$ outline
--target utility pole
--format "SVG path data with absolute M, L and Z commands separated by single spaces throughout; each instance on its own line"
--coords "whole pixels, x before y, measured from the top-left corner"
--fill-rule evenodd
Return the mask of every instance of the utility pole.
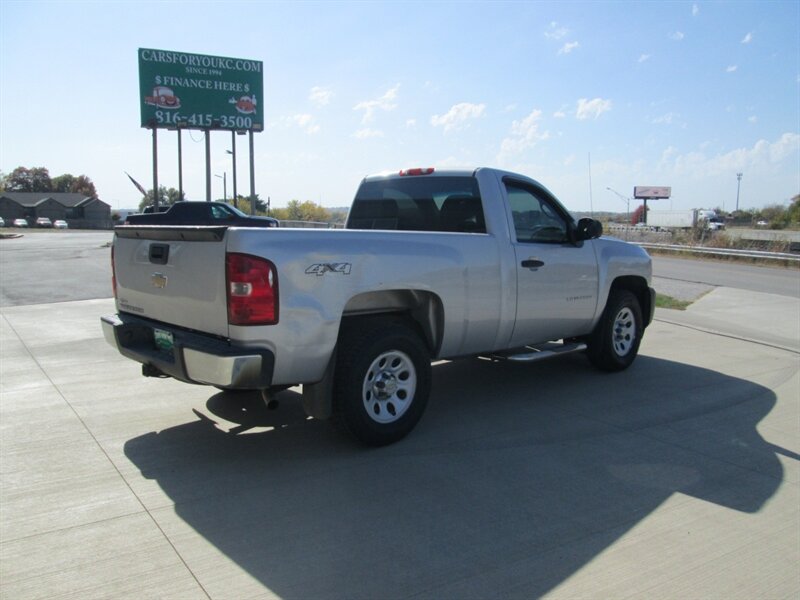
M 739 207 L 740 187 L 741 181 L 743 174 L 742 172 L 738 172 L 737 175 L 737 189 L 736 208 L 737 213 L 739 209 Z

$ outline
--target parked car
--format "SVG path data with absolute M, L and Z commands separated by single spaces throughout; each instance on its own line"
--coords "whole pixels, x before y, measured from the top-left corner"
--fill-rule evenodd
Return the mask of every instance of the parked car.
M 13 221 L 13 227 L 25 228 L 29 227 L 29 225 L 26 219 L 22 218 L 18 218 Z
M 53 222 L 53 227 L 57 229 L 67 229 L 68 227 L 68 223 L 64 220 L 57 220 Z
M 764 220 L 759 220 L 756 224 L 757 227 L 766 227 L 768 226 L 768 222 Z
M 42 228 L 52 228 L 53 226 L 52 220 L 46 217 L 40 217 L 36 219 L 36 226 Z
M 279 220 L 269 217 L 251 216 L 226 203 L 197 201 L 180 201 L 170 206 L 160 205 L 157 210 L 152 205 L 145 208 L 144 213 L 128 215 L 124 225 L 188 225 L 201 226 L 206 225 L 248 227 L 279 227 Z
M 5 227 L 5 222 L 3 218 L 1 216 L 0 218 L 0 227 Z

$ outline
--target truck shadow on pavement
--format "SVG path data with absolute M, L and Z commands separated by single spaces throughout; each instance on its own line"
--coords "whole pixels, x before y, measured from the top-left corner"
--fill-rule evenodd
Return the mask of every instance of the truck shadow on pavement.
M 632 369 L 615 375 L 597 374 L 580 356 L 530 365 L 465 360 L 434 366 L 434 389 L 426 415 L 408 439 L 384 449 L 358 448 L 327 424 L 305 418 L 296 392 L 283 392 L 279 409 L 268 411 L 255 394 L 215 394 L 192 422 L 128 440 L 124 453 L 146 478 L 156 481 L 191 530 L 173 541 L 211 597 L 251 597 L 268 590 L 281 597 L 323 598 L 476 597 L 538 597 L 559 585 L 631 530 L 667 500 L 686 503 L 692 497 L 745 513 L 757 513 L 782 483 L 783 470 L 776 454 L 791 454 L 764 441 L 755 427 L 777 402 L 771 389 L 709 370 L 641 355 Z M 185 547 L 198 534 L 217 550 L 204 544 Z M 668 525 L 690 531 L 692 522 Z M 214 554 L 226 554 L 235 567 Z M 242 578 L 238 567 L 254 579 Z

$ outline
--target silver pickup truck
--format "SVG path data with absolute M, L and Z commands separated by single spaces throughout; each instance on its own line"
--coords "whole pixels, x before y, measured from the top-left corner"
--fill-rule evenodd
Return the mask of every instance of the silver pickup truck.
M 360 441 L 374 446 L 395 442 L 410 432 L 423 414 L 431 388 L 431 360 L 484 355 L 513 361 L 532 361 L 582 350 L 599 369 L 623 370 L 634 361 L 645 329 L 652 320 L 655 294 L 651 286 L 651 260 L 642 248 L 602 236 L 602 225 L 591 219 L 576 220 L 541 184 L 525 176 L 489 168 L 470 170 L 412 169 L 364 178 L 357 192 L 344 230 L 263 229 L 234 227 L 120 226 L 115 229 L 112 257 L 117 314 L 101 318 L 106 339 L 124 355 L 143 364 L 143 374 L 232 389 L 261 390 L 267 400 L 274 391 L 302 383 L 304 409 L 318 420 L 333 417 Z

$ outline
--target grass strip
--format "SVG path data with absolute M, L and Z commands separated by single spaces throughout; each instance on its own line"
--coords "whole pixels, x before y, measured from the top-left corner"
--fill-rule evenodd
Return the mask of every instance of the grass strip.
M 680 300 L 664 294 L 658 293 L 656 295 L 656 307 L 677 310 L 684 310 L 693 302 Z

